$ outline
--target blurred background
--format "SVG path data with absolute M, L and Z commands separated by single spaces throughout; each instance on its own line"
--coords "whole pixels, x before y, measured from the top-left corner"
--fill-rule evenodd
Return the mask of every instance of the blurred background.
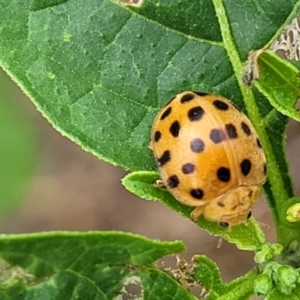
M 141 234 L 151 238 L 165 240 L 183 240 L 188 248 L 186 258 L 188 259 L 194 254 L 205 254 L 215 261 L 219 265 L 223 279 L 227 281 L 245 273 L 254 266 L 252 253 L 237 250 L 235 246 L 223 241 L 221 248 L 217 249 L 218 239 L 201 230 L 190 221 L 178 215 L 160 203 L 150 202 L 140 199 L 126 191 L 120 183 L 121 178 L 126 174 L 122 169 L 99 160 L 91 154 L 85 152 L 78 146 L 62 136 L 52 128 L 15 84 L 1 70 L 0 75 L 0 213 L 0 233 L 24 233 L 57 230 L 73 230 L 77 231 L 100 230 L 121 230 Z M 300 163 L 299 159 L 300 147 L 300 126 L 295 122 L 291 122 L 287 133 L 287 144 L 288 156 L 296 192 L 299 190 Z M 271 226 L 264 230 L 269 241 L 275 241 L 275 232 L 270 214 L 264 199 L 260 199 L 253 211 L 254 218 Z

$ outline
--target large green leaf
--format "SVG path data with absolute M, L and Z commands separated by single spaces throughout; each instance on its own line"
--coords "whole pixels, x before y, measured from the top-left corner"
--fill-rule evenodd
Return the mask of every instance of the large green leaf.
M 148 148 L 150 128 L 155 115 L 162 105 L 176 93 L 185 89 L 202 90 L 218 93 L 231 98 L 242 107 L 242 96 L 224 45 L 221 40 L 221 31 L 212 1 L 171 1 L 161 1 L 159 6 L 155 1 L 147 0 L 141 8 L 134 11 L 108 0 L 91 0 L 87 6 L 82 0 L 70 1 L 40 1 L 23 0 L 17 1 L 1 0 L 0 12 L 2 17 L 0 21 L 0 62 L 30 96 L 41 111 L 58 130 L 80 144 L 84 148 L 113 163 L 132 169 L 155 169 L 151 153 Z M 292 2 L 288 7 L 292 8 Z
M 146 0 L 139 8 L 122 5 L 124 1 L 92 0 L 87 4 L 81 0 L 64 1 L 54 0 L 1 0 L 0 13 L 0 63 L 29 95 L 42 113 L 60 132 L 80 144 L 83 148 L 108 161 L 131 170 L 155 170 L 150 148 L 148 149 L 150 130 L 155 114 L 175 93 L 186 89 L 217 93 L 231 99 L 246 112 L 257 130 L 266 153 L 269 178 L 264 188 L 278 229 L 279 241 L 286 244 L 299 236 L 298 232 L 280 226 L 282 208 L 287 198 L 294 196 L 288 171 L 283 140 L 288 119 L 275 111 L 266 98 L 255 89 L 248 89 L 243 85 L 242 76 L 248 51 L 257 48 L 261 48 L 271 43 L 287 23 L 300 12 L 300 0 L 260 1 L 207 0 L 191 1 Z
M 135 235 L 118 232 L 101 232 L 79 233 L 58 232 L 51 233 L 24 235 L 1 235 L 0 240 L 0 300 L 17 299 L 39 300 L 72 299 L 111 299 L 119 294 L 126 293 L 125 286 L 131 283 L 140 286 L 142 295 L 148 295 L 146 299 L 188 299 L 196 299 L 167 274 L 153 265 L 155 261 L 168 254 L 182 252 L 185 248 L 181 242 L 162 242 L 154 241 Z

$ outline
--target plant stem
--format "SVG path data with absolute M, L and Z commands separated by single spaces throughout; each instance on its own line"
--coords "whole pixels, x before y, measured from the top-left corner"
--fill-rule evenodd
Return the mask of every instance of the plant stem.
M 287 199 L 291 197 L 285 188 L 284 182 L 281 175 L 281 171 L 278 164 L 277 165 L 272 145 L 268 138 L 268 133 L 262 123 L 262 119 L 252 91 L 244 85 L 242 78 L 244 71 L 244 65 L 239 55 L 232 35 L 223 0 L 213 0 L 214 7 L 219 21 L 224 47 L 227 52 L 229 59 L 230 60 L 237 79 L 238 84 L 244 101 L 248 116 L 253 123 L 256 130 L 259 136 L 267 158 L 268 176 L 269 189 L 275 199 L 268 199 L 269 205 L 271 208 L 277 233 L 278 242 L 286 246 L 293 240 L 299 239 L 299 229 L 295 229 L 288 227 L 284 224 L 282 222 L 279 215 L 280 209 Z

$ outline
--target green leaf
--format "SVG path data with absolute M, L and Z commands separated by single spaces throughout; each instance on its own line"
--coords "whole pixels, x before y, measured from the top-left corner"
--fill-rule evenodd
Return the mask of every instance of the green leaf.
M 153 185 L 160 178 L 157 172 L 144 172 L 133 172 L 124 177 L 121 183 L 131 192 L 146 200 L 159 201 L 163 202 L 166 205 L 178 212 L 185 217 L 189 218 L 193 208 L 182 204 L 175 199 L 165 188 L 158 188 Z M 230 231 L 223 228 L 218 224 L 213 222 L 210 222 L 201 217 L 197 223 L 202 228 L 208 231 L 212 234 L 221 236 L 230 242 L 235 243 L 238 248 L 246 250 L 259 250 L 265 241 L 264 235 L 259 225 L 252 217 L 246 224 L 242 224 L 238 226 L 233 227 Z
M 254 2 L 251 0 L 240 1 L 238 4 L 235 0 L 225 0 L 224 5 L 227 12 L 228 18 L 232 32 L 233 39 L 235 42 L 240 56 L 242 60 L 246 60 L 249 52 L 255 49 L 261 49 L 282 31 L 285 25 L 291 21 L 299 12 L 299 1 L 293 0 L 264 1 L 262 0 Z M 224 1 L 213 1 L 216 3 L 221 3 Z
M 14 86 L 1 69 L 0 71 L 0 145 L 0 217 L 3 218 L 8 211 L 17 207 L 24 196 L 26 188 L 33 173 L 36 162 L 36 133 L 29 118 L 21 105 L 17 105 L 16 100 L 17 95 L 13 91 Z
M 270 278 L 270 276 L 266 274 L 259 274 L 255 280 L 254 283 L 254 290 L 255 294 L 260 295 L 265 295 L 269 294 L 272 290 L 273 289 L 273 285 L 272 278 Z
M 50 7 L 65 3 L 66 2 L 69 0 L 32 0 L 30 4 L 30 11 L 36 11 Z
M 145 3 L 140 9 L 133 9 L 136 13 L 160 24 L 165 28 L 174 30 L 188 36 L 210 41 L 215 42 L 222 42 L 220 27 L 216 14 L 214 12 L 213 2 L 193 1 L 182 3 L 184 2 L 176 0 L 174 1 L 162 1 L 158 3 L 154 1 L 145 1 Z M 190 11 L 197 11 L 197 13 L 191 13 L 187 18 L 187 9 Z M 202 15 L 202 22 L 199 21 L 198 15 Z
M 294 291 L 296 287 L 297 281 L 299 282 L 299 271 L 290 266 L 280 266 L 278 269 L 275 280 L 278 288 L 281 292 L 287 295 L 291 295 L 293 291 Z
M 143 299 L 155 300 L 160 299 L 164 299 L 169 300 L 176 299 L 180 300 L 185 299 L 190 300 L 194 300 L 198 299 L 191 294 L 184 288 L 175 281 L 170 279 L 170 277 L 165 273 L 161 271 L 155 270 L 150 270 L 146 273 L 144 271 L 142 275 L 140 271 L 139 273 L 142 279 L 142 283 L 145 290 Z
M 0 299 L 40 299 L 46 300 L 63 299 L 110 299 L 119 294 L 125 292 L 126 285 L 134 282 L 141 287 L 145 296 L 152 294 L 146 299 L 159 299 L 161 295 L 165 299 L 195 299 L 187 291 L 163 271 L 154 267 L 152 263 L 168 254 L 181 252 L 185 250 L 183 243 L 178 241 L 172 242 L 160 242 L 147 239 L 137 235 L 115 232 L 95 232 L 83 233 L 58 232 L 38 234 L 0 236 L 0 243 Z
M 281 253 L 282 255 L 283 247 L 281 244 L 273 243 L 275 244 L 265 243 L 266 244 L 262 245 L 261 249 L 255 253 L 254 260 L 257 264 L 264 264 L 270 261 L 273 261 L 275 257 L 280 255 Z
M 204 299 L 212 300 L 216 299 L 221 300 L 236 300 L 249 299 L 250 296 L 253 295 L 253 282 L 257 275 L 255 271 L 252 271 L 245 275 L 228 283 L 224 283 L 221 278 L 219 270 L 215 263 L 210 260 L 210 259 L 203 255 L 195 255 L 195 261 L 200 264 L 195 270 L 195 279 L 209 292 L 209 296 Z
M 286 295 L 281 293 L 276 289 L 275 289 L 271 292 L 265 297 L 265 300 L 299 300 L 300 289 L 299 287 L 291 294 L 293 295 Z
M 156 167 L 149 147 L 151 123 L 159 109 L 175 94 L 183 90 L 195 90 L 220 94 L 230 99 L 246 112 L 256 129 L 267 157 L 268 180 L 264 188 L 277 227 L 278 241 L 285 246 L 299 237 L 299 231 L 281 225 L 281 209 L 285 200 L 294 196 L 285 155 L 284 135 L 288 119 L 276 111 L 257 89 L 248 89 L 243 85 L 242 76 L 247 56 L 250 50 L 263 48 L 272 42 L 280 32 L 300 11 L 300 0 L 258 1 L 246 0 L 238 3 L 234 0 L 192 1 L 146 0 L 139 9 L 123 5 L 119 1 L 91 0 L 87 6 L 80 0 L 67 1 L 45 0 L 40 2 L 35 0 L 3 0 L 0 9 L 0 63 L 30 97 L 42 113 L 57 130 L 77 143 L 84 149 L 113 164 L 132 170 L 153 171 Z
M 299 70 L 290 63 L 281 59 L 276 55 L 269 51 L 267 51 L 260 54 L 257 59 L 257 66 L 259 69 L 259 77 L 255 84 L 259 91 L 265 95 L 273 106 L 274 107 L 283 114 L 300 122 L 300 116 L 298 111 L 296 110 L 295 105 L 300 94 L 300 85 Z
M 207 257 L 204 255 L 198 255 L 194 257 L 194 259 L 199 265 L 195 270 L 194 275 L 197 281 L 207 289 L 211 294 L 215 294 L 215 296 L 217 296 L 221 294 L 225 291 L 226 287 L 226 285 L 221 279 L 219 270 L 216 264 Z
M 150 129 L 155 115 L 164 103 L 176 93 L 184 89 L 204 90 L 219 93 L 230 98 L 236 98 L 236 102 L 242 105 L 241 96 L 232 68 L 220 38 L 221 34 L 215 12 L 211 2 L 207 5 L 202 2 L 196 4 L 190 1 L 181 2 L 175 1 L 168 10 L 170 1 L 161 1 L 158 7 L 156 1 L 146 1 L 142 8 L 131 11 L 125 7 L 107 0 L 90 0 L 88 6 L 84 6 L 80 0 L 70 1 L 45 1 L 41 2 L 28 0 L 17 1 L 3 0 L 0 10 L 1 17 L 0 24 L 0 63 L 9 72 L 32 99 L 42 113 L 52 124 L 59 131 L 81 145 L 81 147 L 110 162 L 134 170 L 154 170 L 155 166 L 148 145 L 150 141 Z M 181 12 L 190 11 L 188 19 Z M 208 22 L 210 28 L 203 22 L 201 18 Z M 217 77 L 211 70 L 218 72 Z
M 294 268 L 293 266 L 287 265 L 283 265 L 275 261 L 269 261 L 259 266 L 261 273 L 255 278 L 254 283 L 254 289 L 255 293 L 263 295 L 268 295 L 274 293 L 274 288 L 276 288 L 281 294 L 286 295 L 291 295 L 296 294 L 299 287 L 300 277 L 299 269 Z

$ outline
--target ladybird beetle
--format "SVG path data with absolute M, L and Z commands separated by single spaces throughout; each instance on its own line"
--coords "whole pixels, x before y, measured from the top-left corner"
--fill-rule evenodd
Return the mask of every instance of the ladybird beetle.
M 217 95 L 198 92 L 185 91 L 172 98 L 162 109 L 158 114 L 154 122 L 151 135 L 151 145 L 163 184 L 178 201 L 186 205 L 196 207 L 191 214 L 192 219 L 197 220 L 201 214 L 209 221 L 217 222 L 223 227 L 231 227 L 244 222 L 251 216 L 251 207 L 261 194 L 262 186 L 266 179 L 266 159 L 258 136 L 249 119 L 231 102 L 227 99 Z

